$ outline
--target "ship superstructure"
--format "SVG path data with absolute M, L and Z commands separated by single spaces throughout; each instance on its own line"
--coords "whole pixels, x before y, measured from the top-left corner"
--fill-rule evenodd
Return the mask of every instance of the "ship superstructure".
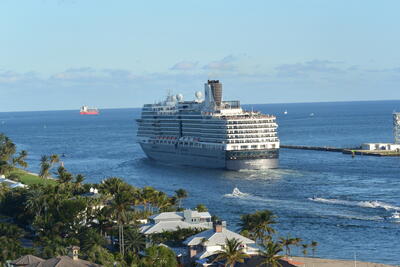
M 222 84 L 217 80 L 209 80 L 205 85 L 204 95 L 200 92 L 196 92 L 196 99 L 192 101 L 184 101 L 182 94 L 167 96 L 166 100 L 155 104 L 145 104 L 142 110 L 141 118 L 137 120 L 138 124 L 137 140 L 148 157 L 160 161 L 175 164 L 214 168 L 224 168 L 232 170 L 251 169 L 263 169 L 274 168 L 278 167 L 279 141 L 277 134 L 277 125 L 275 116 L 262 114 L 256 111 L 246 111 L 241 108 L 239 101 L 222 101 Z
M 89 108 L 89 107 L 85 105 L 81 107 L 80 112 L 81 115 L 97 115 L 99 114 L 99 110 L 96 108 Z

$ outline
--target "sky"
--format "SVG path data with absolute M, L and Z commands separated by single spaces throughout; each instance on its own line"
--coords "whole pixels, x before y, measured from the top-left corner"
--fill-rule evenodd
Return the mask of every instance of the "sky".
M 396 0 L 282 0 L 278 1 L 260 0 L 247 1 L 231 0 L 152 0 L 144 1 L 122 0 L 0 0 L 0 112 L 21 111 L 77 109 L 84 104 L 101 108 L 139 107 L 144 104 L 162 100 L 169 91 L 183 94 L 186 100 L 194 99 L 194 91 L 202 90 L 207 79 L 219 79 L 223 84 L 224 100 L 239 100 L 246 104 L 337 101 L 380 100 L 400 99 L 400 1 Z

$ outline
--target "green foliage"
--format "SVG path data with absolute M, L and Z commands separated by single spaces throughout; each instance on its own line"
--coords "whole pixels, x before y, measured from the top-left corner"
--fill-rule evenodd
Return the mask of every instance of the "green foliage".
M 314 258 L 315 257 L 316 249 L 318 245 L 318 242 L 314 241 L 313 240 L 310 244 L 312 250 L 312 254 Z
M 199 212 L 207 212 L 208 210 L 206 206 L 202 204 L 198 204 L 196 207 L 196 210 Z
M 240 262 L 238 263 L 243 263 L 245 259 L 249 257 L 240 247 L 242 243 L 237 239 L 233 238 L 231 239 L 227 239 L 225 240 L 225 244 L 223 247 L 221 251 L 219 251 L 217 256 L 213 262 L 217 262 L 221 260 L 226 260 L 225 265 L 229 267 L 234 267 L 235 263 Z
M 159 245 L 161 246 L 152 246 L 148 248 L 145 249 L 145 255 L 141 263 L 141 266 L 146 267 L 166 267 L 177 266 L 177 262 L 176 257 L 173 251 L 167 247 L 163 246 Z
M 12 141 L 11 139 L 4 135 L 5 134 L 0 133 L 0 161 L 9 161 L 16 152 L 16 146 Z M 4 174 L 2 173 L 0 172 L 0 174 Z
M 279 242 L 285 249 L 285 254 L 286 256 L 290 256 L 290 247 L 293 246 L 298 246 L 301 241 L 301 239 L 299 238 L 292 238 L 289 236 L 285 237 L 287 238 L 281 237 L 279 238 Z
M 16 225 L 8 223 L 0 222 L 0 236 L 2 236 L 10 238 L 18 239 L 24 236 L 24 231 Z
M 130 227 L 125 227 L 124 233 L 125 247 L 125 253 L 132 252 L 130 253 L 138 254 L 139 252 L 145 248 L 145 237 L 142 233 L 141 235 L 139 228 L 134 226 L 128 226 Z
M 98 246 L 104 246 L 106 245 L 106 241 L 104 237 L 99 234 L 95 229 L 91 228 L 85 228 L 87 227 L 83 228 L 79 234 L 78 237 L 80 244 L 80 248 L 82 253 L 87 254 L 87 251 L 90 251 L 93 247 Z
M 18 258 L 23 255 L 28 254 L 32 254 L 34 250 L 30 249 L 27 249 L 22 247 L 20 241 L 16 240 L 16 239 L 5 236 L 0 236 L 0 265 L 4 264 L 8 260 L 13 260 Z
M 308 244 L 301 244 L 302 248 L 302 252 L 305 257 L 308 253 L 307 248 L 308 250 Z
M 167 243 L 175 246 L 176 245 L 182 245 L 182 242 L 189 237 L 205 230 L 206 229 L 198 228 L 179 228 L 175 231 L 167 231 L 160 233 L 153 234 L 151 235 L 151 239 L 153 243 Z
M 113 254 L 103 247 L 99 245 L 93 245 L 90 249 L 85 252 L 86 257 L 85 258 L 86 260 L 106 266 L 113 266 L 114 258 Z
M 282 246 L 280 243 L 276 243 L 272 241 L 268 241 L 267 243 L 263 243 L 262 246 L 263 250 L 262 248 L 260 255 L 264 258 L 260 266 L 277 267 L 282 267 L 282 266 L 279 261 L 284 256 L 278 255 L 282 250 Z
M 276 217 L 271 211 L 267 210 L 257 211 L 252 214 L 245 214 L 241 216 L 241 220 L 240 224 L 242 232 L 246 230 L 250 238 L 263 242 L 264 238 L 269 240 L 272 238 L 272 234 L 276 231 L 270 226 L 276 223 Z
M 182 201 L 183 199 L 188 197 L 188 194 L 186 190 L 182 189 L 179 189 L 175 191 L 176 195 L 176 197 L 178 200 L 179 204 L 179 208 L 182 208 Z

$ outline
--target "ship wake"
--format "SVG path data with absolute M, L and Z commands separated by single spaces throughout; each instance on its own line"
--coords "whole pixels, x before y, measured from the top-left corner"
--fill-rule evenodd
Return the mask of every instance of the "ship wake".
M 379 208 L 384 209 L 388 211 L 400 211 L 400 207 L 386 203 L 379 201 L 354 201 L 335 199 L 331 199 L 316 197 L 311 197 L 313 198 L 309 198 L 309 200 L 322 203 L 332 204 L 337 205 L 352 206 L 356 206 L 366 208 Z

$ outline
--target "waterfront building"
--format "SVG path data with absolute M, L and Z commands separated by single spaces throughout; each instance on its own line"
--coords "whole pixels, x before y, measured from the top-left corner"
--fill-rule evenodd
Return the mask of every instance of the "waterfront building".
M 263 114 L 257 111 L 247 111 L 242 109 L 239 101 L 222 101 L 222 84 L 217 80 L 210 80 L 205 84 L 204 95 L 200 92 L 195 93 L 196 100 L 184 101 L 183 95 L 168 95 L 165 100 L 155 104 L 144 104 L 141 114 L 141 118 L 137 120 L 138 125 L 137 140 L 145 153 L 150 158 L 162 162 L 192 166 L 212 168 L 223 168 L 231 170 L 277 168 L 279 153 L 279 140 L 277 134 L 277 125 L 275 116 Z
M 153 215 L 154 216 L 149 217 L 149 222 L 141 226 L 140 229 L 141 233 L 147 236 L 152 234 L 161 233 L 167 231 L 175 231 L 179 229 L 186 229 L 193 228 L 204 229 L 208 229 L 212 228 L 211 216 L 209 212 L 200 212 L 193 210 L 188 209 L 181 212 L 165 212 Z
M 241 248 L 243 252 L 250 256 L 254 256 L 259 254 L 259 250 L 254 241 L 241 235 L 227 229 L 225 225 L 221 222 L 217 222 L 213 224 L 213 228 L 199 233 L 186 239 L 183 243 L 187 246 L 188 250 L 188 257 L 193 261 L 202 266 L 208 266 L 212 260 L 208 258 L 218 254 L 223 248 L 225 244 L 227 239 L 238 239 L 241 244 Z
M 368 143 L 362 144 L 362 149 L 365 150 L 380 150 L 393 151 L 400 152 L 400 113 L 398 112 L 394 112 L 393 115 L 393 129 L 394 143 Z

